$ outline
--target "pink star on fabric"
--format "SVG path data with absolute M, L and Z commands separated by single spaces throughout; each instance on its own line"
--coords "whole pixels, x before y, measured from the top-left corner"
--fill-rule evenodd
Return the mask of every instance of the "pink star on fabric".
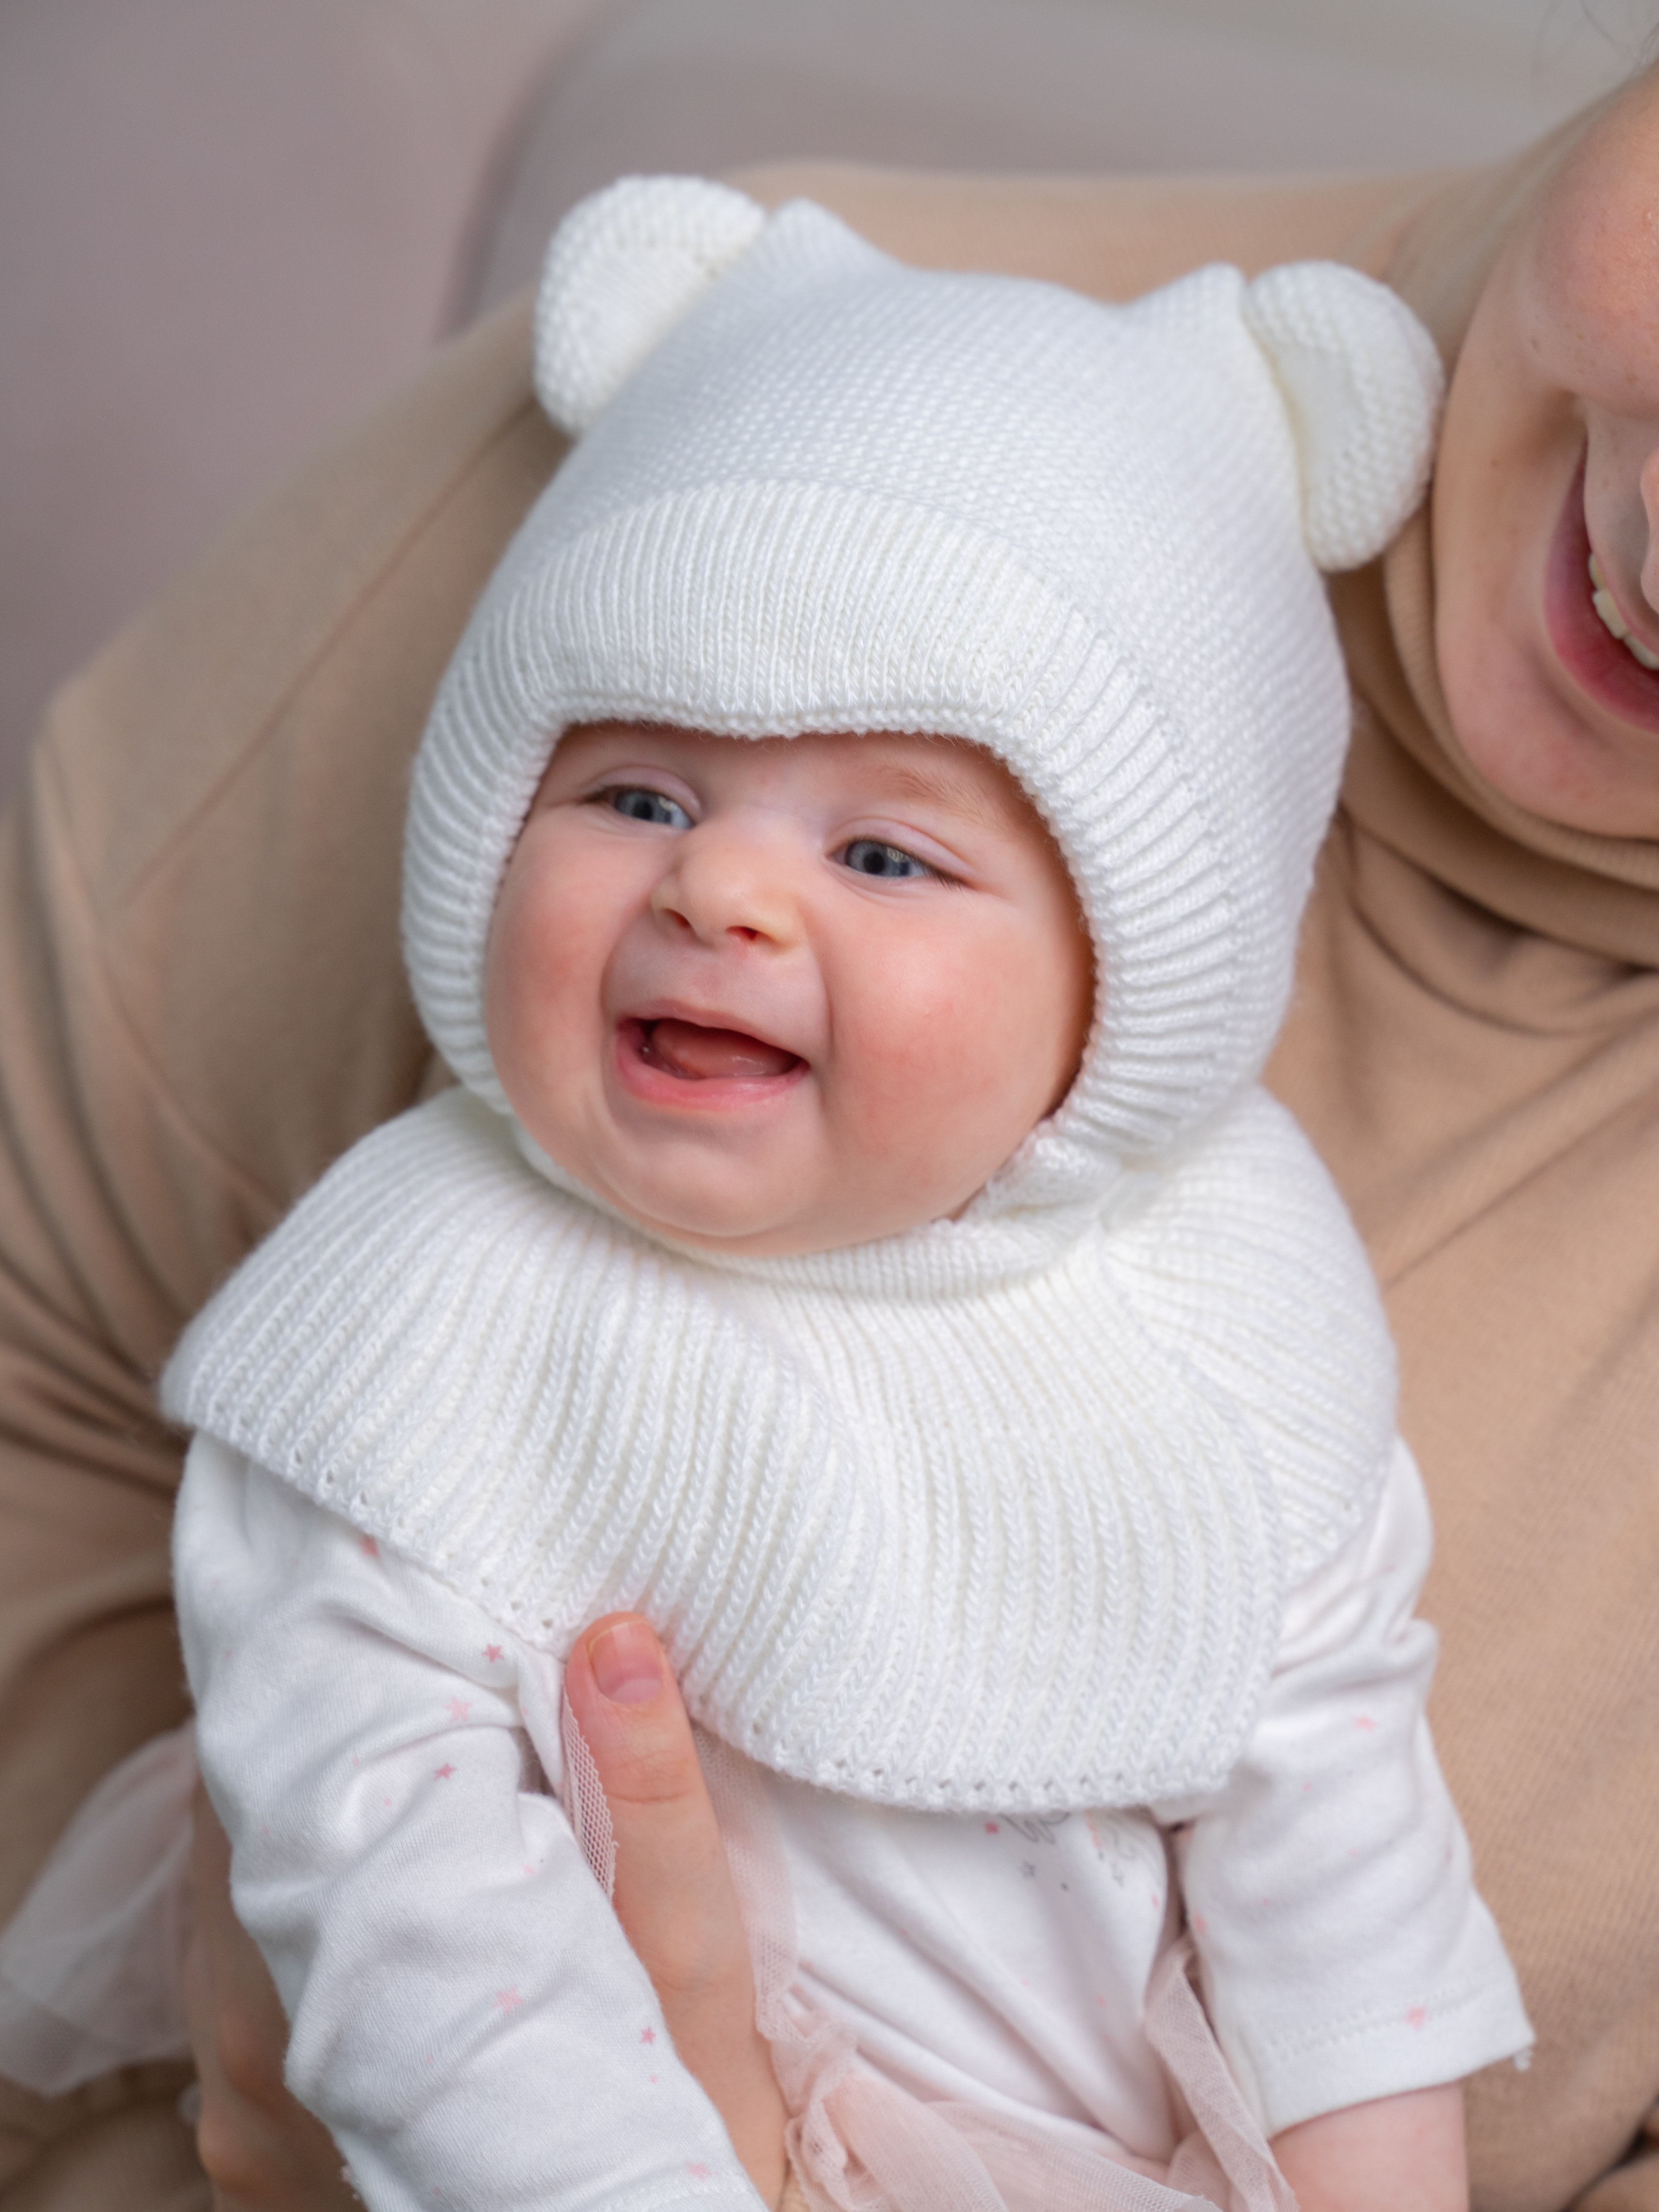
M 515 1985 L 495 1993 L 494 2000 L 495 2006 L 505 2014 L 509 2014 L 516 2009 L 521 2008 L 525 2002 Z
M 641 2031 L 639 2040 L 645 2045 L 653 2045 L 656 2039 L 654 2029 L 648 2026 Z
M 999 1823 L 994 1820 L 987 1820 L 984 1824 L 985 1832 L 994 1835 L 999 1832 Z
M 465 1722 L 470 1712 L 470 1702 L 456 1695 L 447 1701 L 447 1709 L 452 1718 L 458 1722 Z
M 700 2180 L 709 2178 L 710 2170 L 707 2165 L 700 2161 L 694 2161 L 688 2164 L 687 2172 L 690 2177 Z
M 503 1648 L 497 1644 L 490 1644 L 484 1648 L 483 1655 L 487 1662 L 492 1663 L 498 1663 L 503 1658 Z
M 1363 1732 L 1370 1733 L 1375 1731 L 1376 1724 L 1374 1719 L 1366 1714 L 1354 1717 L 1354 1726 Z
M 452 1763 L 447 1762 L 434 1771 L 434 1778 L 448 1780 L 457 1771 Z
M 378 1558 L 380 1554 L 378 1541 L 373 1535 L 365 1535 L 361 1540 L 361 1547 L 364 1553 L 372 1558 Z
M 1419 2030 L 1425 2026 L 1427 2016 L 1426 2008 L 1421 2005 L 1417 2005 L 1409 2008 L 1407 2016 L 1408 2024 L 1414 2029 Z

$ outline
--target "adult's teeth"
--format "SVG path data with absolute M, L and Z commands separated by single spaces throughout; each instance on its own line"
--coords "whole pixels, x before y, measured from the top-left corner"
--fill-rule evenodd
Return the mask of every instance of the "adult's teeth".
M 1642 666 L 1650 671 L 1659 670 L 1659 655 L 1647 647 L 1632 634 L 1610 591 L 1607 588 L 1597 556 L 1592 552 L 1588 564 L 1593 586 L 1592 605 L 1604 626 L 1614 638 L 1620 641 Z

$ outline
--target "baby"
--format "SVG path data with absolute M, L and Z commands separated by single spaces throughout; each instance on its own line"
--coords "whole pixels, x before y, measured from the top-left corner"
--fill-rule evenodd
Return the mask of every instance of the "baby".
M 578 443 L 501 564 L 451 666 L 416 768 L 406 861 L 405 946 L 422 1014 L 461 1085 L 357 1146 L 218 1294 L 167 1372 L 167 1408 L 196 1430 L 178 1514 L 178 1592 L 204 1773 L 234 1842 L 234 1899 L 284 1997 L 292 2087 L 328 2124 L 369 2207 L 638 2208 L 757 2201 L 607 1905 L 605 1814 L 561 1706 L 562 1661 L 585 1623 L 634 1607 L 657 1624 L 702 1727 L 755 1949 L 758 2011 L 791 2111 L 792 2187 L 818 2208 L 1284 2205 L 1266 2140 L 1310 2118 L 1444 2083 L 1526 2046 L 1529 2030 L 1430 1748 L 1423 1709 L 1433 1638 L 1411 1614 L 1430 1542 L 1419 1482 L 1397 1439 L 1385 1325 L 1355 1236 L 1304 1139 L 1255 1083 L 1288 998 L 1297 920 L 1340 769 L 1347 696 L 1316 569 L 1369 558 L 1420 495 L 1438 384 L 1426 340 L 1395 301 L 1346 270 L 1206 271 L 1127 309 L 1018 282 L 906 270 L 805 203 L 771 216 L 725 188 L 665 179 L 620 185 L 571 216 L 552 246 L 538 316 L 538 389 Z

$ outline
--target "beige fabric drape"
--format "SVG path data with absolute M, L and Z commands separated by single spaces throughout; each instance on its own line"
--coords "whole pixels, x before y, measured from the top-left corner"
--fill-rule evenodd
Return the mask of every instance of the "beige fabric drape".
M 275 494 L 63 695 L 0 841 L 0 1908 L 6 1911 L 91 1781 L 182 1707 L 166 1590 L 167 1510 L 179 1449 L 153 1416 L 149 1379 L 209 1288 L 343 1147 L 437 1079 L 397 965 L 395 889 L 404 775 L 434 683 L 477 589 L 558 453 L 528 394 L 527 313 L 520 303 L 449 349 L 415 386 Z M 1494 2069 L 1473 2092 L 1477 2203 L 1495 2212 L 1557 2212 L 1622 2154 L 1659 2093 L 1659 1804 L 1650 1579 L 1659 1558 L 1659 1243 L 1645 1231 L 1659 1177 L 1659 913 L 1650 847 L 1617 848 L 1510 819 L 1462 767 L 1433 690 L 1424 531 L 1337 592 L 1364 705 L 1347 794 L 1307 932 L 1302 991 L 1274 1072 L 1349 1192 L 1384 1276 L 1403 1351 L 1406 1423 L 1437 1501 L 1441 1551 L 1429 1607 L 1446 1635 L 1436 1717 L 1487 1891 L 1515 1946 L 1541 2041 L 1530 2074 Z M 1484 177 L 1252 184 L 943 180 L 824 169 L 752 180 L 767 197 L 799 184 L 910 258 L 1030 271 L 1122 296 L 1201 261 L 1333 254 L 1395 276 L 1449 342 L 1533 166 Z M 157 2211 L 202 2202 L 167 2080 L 150 2074 L 53 2105 L 0 2094 L 0 2203 L 38 2212 Z M 1659 2154 L 1598 2190 L 1593 2212 L 1659 2212 Z

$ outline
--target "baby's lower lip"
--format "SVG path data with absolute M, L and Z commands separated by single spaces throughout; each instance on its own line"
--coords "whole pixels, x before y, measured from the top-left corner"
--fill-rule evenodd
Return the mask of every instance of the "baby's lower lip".
M 748 1094 L 773 1091 L 805 1069 L 805 1064 L 796 1054 L 749 1033 L 670 1018 L 650 1019 L 627 1018 L 617 1025 L 618 1058 L 632 1087 L 659 1095 L 665 1083 L 672 1091 L 731 1092 L 735 1087 Z
M 1583 467 L 1582 462 L 1561 510 L 1549 550 L 1544 587 L 1544 614 L 1551 646 L 1564 671 L 1594 702 L 1627 723 L 1659 732 L 1659 674 L 1644 670 L 1624 646 L 1609 633 L 1595 610 L 1588 565 L 1590 546 L 1584 515 Z

